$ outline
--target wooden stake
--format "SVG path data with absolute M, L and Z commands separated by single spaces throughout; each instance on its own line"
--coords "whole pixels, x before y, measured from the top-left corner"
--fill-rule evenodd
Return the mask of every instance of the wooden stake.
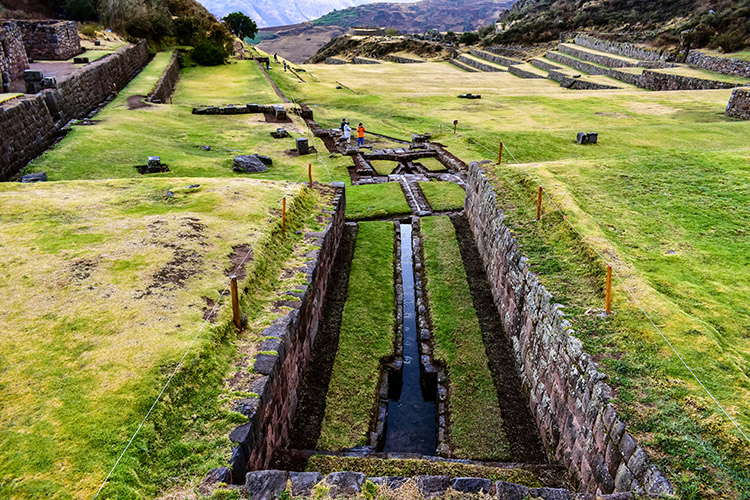
M 118 94 L 117 87 L 116 83 L 113 83 L 113 88 L 115 96 L 116 98 Z
M 605 311 L 608 316 L 611 312 L 611 291 L 612 271 L 612 267 L 608 265 L 607 268 L 606 288 L 605 307 Z
M 286 197 L 284 197 L 282 201 L 282 231 L 285 236 L 286 233 Z
M 237 329 L 241 329 L 241 317 L 240 312 L 238 290 L 237 277 L 233 274 L 230 279 L 230 284 L 232 307 L 233 317 L 233 321 Z
M 173 104 L 173 96 L 170 95 L 170 104 Z
M 539 186 L 538 190 L 537 209 L 536 216 L 536 220 L 539 220 L 541 215 L 541 210 L 542 198 L 543 190 L 542 186 Z
M 503 150 L 503 143 L 501 140 L 499 144 L 499 148 L 498 165 L 502 164 L 501 163 Z
M 310 189 L 314 188 L 313 187 L 313 183 L 311 167 L 311 162 L 308 166 L 309 185 Z
M 453 122 L 454 134 L 456 133 L 458 122 L 458 120 L 454 120 Z

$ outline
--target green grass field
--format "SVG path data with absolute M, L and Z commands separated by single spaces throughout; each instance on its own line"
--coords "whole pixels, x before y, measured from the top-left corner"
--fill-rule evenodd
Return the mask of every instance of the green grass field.
M 489 368 L 481 331 L 475 310 L 472 305 L 472 297 L 452 223 L 447 216 L 422 218 L 422 226 L 427 297 L 433 328 L 436 361 L 446 366 L 449 383 L 449 413 L 448 440 L 451 450 L 457 457 L 488 461 L 509 461 L 511 456 L 508 442 L 502 430 L 502 417 L 494 384 Z
M 382 218 L 411 213 L 399 183 L 382 183 L 384 184 L 362 185 L 352 186 L 347 189 L 347 220 L 358 220 L 370 218 Z
M 383 358 L 394 354 L 395 328 L 393 266 L 394 234 L 393 222 L 388 221 L 360 222 L 349 280 L 348 297 L 343 311 L 338 351 L 336 355 L 327 394 L 325 414 L 321 427 L 318 449 L 327 450 L 337 450 L 366 444 L 372 415 L 376 408 L 378 385 L 380 377 L 380 363 Z
M 433 211 L 459 210 L 463 209 L 466 192 L 458 184 L 447 182 L 419 182 L 419 186 Z

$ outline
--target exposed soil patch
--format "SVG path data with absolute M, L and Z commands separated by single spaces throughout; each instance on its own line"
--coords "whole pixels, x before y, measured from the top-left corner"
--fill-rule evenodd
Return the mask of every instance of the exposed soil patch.
M 216 311 L 214 311 L 215 301 L 208 297 L 201 297 L 206 303 L 206 307 L 203 308 L 203 320 L 207 320 L 211 323 L 215 323 L 216 319 Z
M 161 288 L 185 288 L 184 283 L 192 276 L 197 273 L 201 260 L 201 256 L 195 251 L 182 248 L 177 248 L 171 260 L 160 270 L 153 276 L 157 283 L 151 286 L 157 286 Z
M 233 247 L 233 251 L 230 257 L 230 265 L 226 272 L 226 273 L 235 275 L 240 282 L 246 277 L 247 273 L 246 267 L 253 258 L 250 245 L 246 244 L 242 244 Z
M 129 97 L 127 101 L 129 110 L 139 109 L 142 108 L 150 107 L 152 106 L 143 100 L 147 97 L 143 95 L 134 95 Z
M 461 254 L 473 299 L 473 304 L 478 316 L 491 371 L 494 379 L 503 420 L 503 430 L 509 441 L 513 460 L 517 462 L 530 463 L 547 463 L 541 440 L 528 407 L 528 401 L 521 389 L 521 380 L 516 369 L 514 356 L 511 344 L 504 331 L 494 301 L 489 283 L 469 225 L 464 215 L 450 217 L 455 228 Z
M 97 261 L 93 259 L 87 259 L 85 258 L 76 260 L 71 263 L 71 273 L 73 282 L 80 283 L 90 278 L 92 273 L 97 266 Z
M 333 265 L 319 330 L 315 340 L 310 361 L 301 381 L 296 415 L 290 431 L 289 440 L 289 449 L 315 449 L 320 436 L 321 426 L 325 411 L 326 396 L 336 353 L 337 353 L 343 308 L 348 294 L 348 284 L 357 231 L 357 226 L 346 225 L 343 232 L 340 245 Z
M 276 117 L 274 113 L 264 113 L 265 121 L 268 123 L 292 123 L 292 120 L 290 118 L 280 119 L 276 118 Z
M 139 173 L 139 174 L 144 175 L 153 173 L 168 172 L 171 171 L 166 164 L 161 164 L 159 168 L 157 169 L 150 168 L 148 165 L 140 165 L 135 167 Z

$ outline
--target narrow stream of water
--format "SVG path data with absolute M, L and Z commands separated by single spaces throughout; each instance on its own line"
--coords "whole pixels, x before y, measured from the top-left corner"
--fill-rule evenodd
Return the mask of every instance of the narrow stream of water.
M 402 223 L 400 227 L 401 235 L 401 261 L 403 292 L 403 354 L 404 358 L 402 386 L 398 399 L 391 399 L 388 409 L 386 437 L 383 452 L 406 452 L 433 455 L 436 449 L 436 419 L 434 395 L 423 393 L 421 381 L 419 355 L 412 245 L 412 225 Z

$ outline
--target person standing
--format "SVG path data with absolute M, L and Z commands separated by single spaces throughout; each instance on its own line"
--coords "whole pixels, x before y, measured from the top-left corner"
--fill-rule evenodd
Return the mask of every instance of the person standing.
M 348 147 L 349 144 L 350 146 L 350 142 L 351 134 L 352 130 L 348 122 L 344 122 L 343 129 L 343 137 Z
M 287 70 L 287 65 L 286 61 L 283 61 L 284 72 L 288 71 Z
M 364 135 L 366 131 L 362 123 L 359 123 L 357 129 L 357 147 L 363 147 L 364 145 Z

